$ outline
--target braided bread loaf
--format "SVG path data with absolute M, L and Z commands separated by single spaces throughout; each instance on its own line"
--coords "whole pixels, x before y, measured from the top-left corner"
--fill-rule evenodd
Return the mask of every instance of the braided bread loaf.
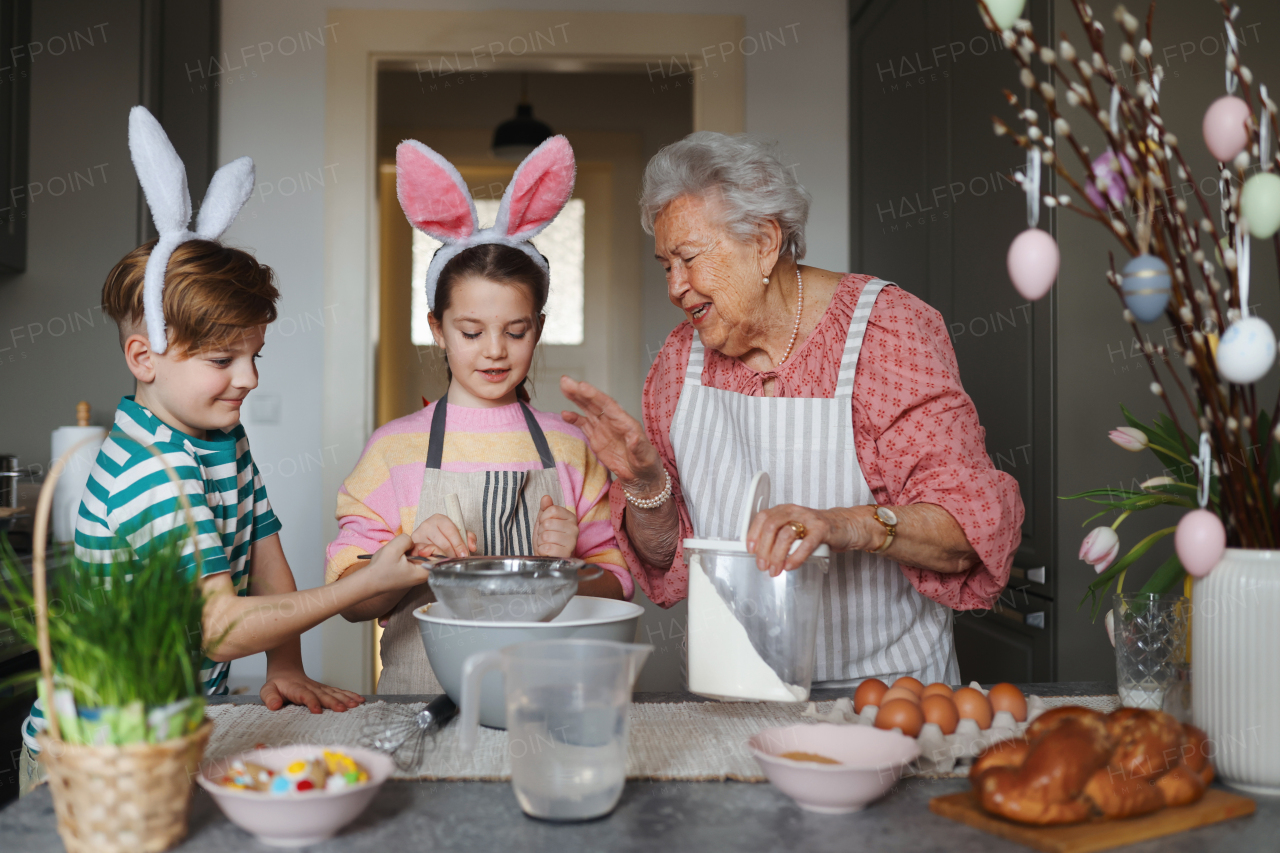
M 1205 733 L 1195 727 L 1181 724 L 1164 712 L 1124 708 L 1107 715 L 1083 707 L 1071 706 L 1048 710 L 1028 726 L 1024 736 L 994 744 L 977 758 L 968 775 L 986 811 L 1018 822 L 1037 825 L 1076 823 L 1096 817 L 1119 818 L 1145 814 L 1164 807 L 1185 805 L 1199 799 L 1215 773 L 1205 754 Z

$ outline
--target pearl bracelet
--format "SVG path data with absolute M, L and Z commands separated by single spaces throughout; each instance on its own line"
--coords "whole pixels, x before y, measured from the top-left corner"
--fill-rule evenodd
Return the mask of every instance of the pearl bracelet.
M 665 485 L 661 493 L 657 497 L 646 499 L 634 497 L 624 486 L 623 491 L 627 501 L 633 505 L 639 508 L 648 510 L 655 509 L 665 504 L 672 494 L 672 481 L 669 473 L 664 468 Z

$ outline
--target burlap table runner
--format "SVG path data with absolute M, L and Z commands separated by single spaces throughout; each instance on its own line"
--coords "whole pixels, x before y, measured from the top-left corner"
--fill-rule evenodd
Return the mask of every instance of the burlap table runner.
M 672 781 L 736 780 L 750 782 L 766 781 L 745 745 L 748 738 L 763 728 L 809 722 L 803 704 L 689 702 L 685 703 L 638 703 L 631 705 L 627 778 Z M 359 744 L 363 729 L 388 714 L 415 713 L 425 705 L 372 702 L 343 713 L 327 712 L 314 716 L 304 707 L 290 707 L 273 712 L 260 705 L 211 705 L 207 712 L 216 723 L 206 754 L 207 759 L 223 758 L 261 745 L 312 744 Z M 480 728 L 476 751 L 464 758 L 458 749 L 459 729 L 454 721 L 429 744 L 418 767 L 396 772 L 393 778 L 413 780 L 472 780 L 501 781 L 510 779 L 510 756 L 525 746 L 509 742 L 505 731 Z M 1115 696 L 1044 698 L 1047 706 L 1078 704 L 1109 712 L 1119 704 Z M 817 713 L 829 712 L 834 702 L 817 703 Z

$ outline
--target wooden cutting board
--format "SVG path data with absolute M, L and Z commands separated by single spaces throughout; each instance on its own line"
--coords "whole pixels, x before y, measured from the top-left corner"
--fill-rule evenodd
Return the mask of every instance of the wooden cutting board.
M 1027 826 L 988 814 L 981 808 L 972 790 L 930 800 L 930 810 L 942 816 L 1048 853 L 1092 853 L 1204 826 L 1254 813 L 1256 805 L 1253 799 L 1211 787 L 1197 803 L 1177 808 L 1166 808 L 1148 815 L 1120 820 L 1105 820 L 1064 826 L 1042 827 Z

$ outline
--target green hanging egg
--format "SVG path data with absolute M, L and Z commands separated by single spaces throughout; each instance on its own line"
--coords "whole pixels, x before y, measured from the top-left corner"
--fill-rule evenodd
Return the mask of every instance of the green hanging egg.
M 1243 185 L 1240 200 L 1240 213 L 1246 220 L 1249 231 L 1255 239 L 1270 239 L 1280 228 L 1280 175 L 1270 172 L 1263 172 L 1250 177 Z
M 1011 28 L 1021 15 L 1026 5 L 1026 0 L 985 0 L 988 11 L 999 28 L 1005 30 Z

